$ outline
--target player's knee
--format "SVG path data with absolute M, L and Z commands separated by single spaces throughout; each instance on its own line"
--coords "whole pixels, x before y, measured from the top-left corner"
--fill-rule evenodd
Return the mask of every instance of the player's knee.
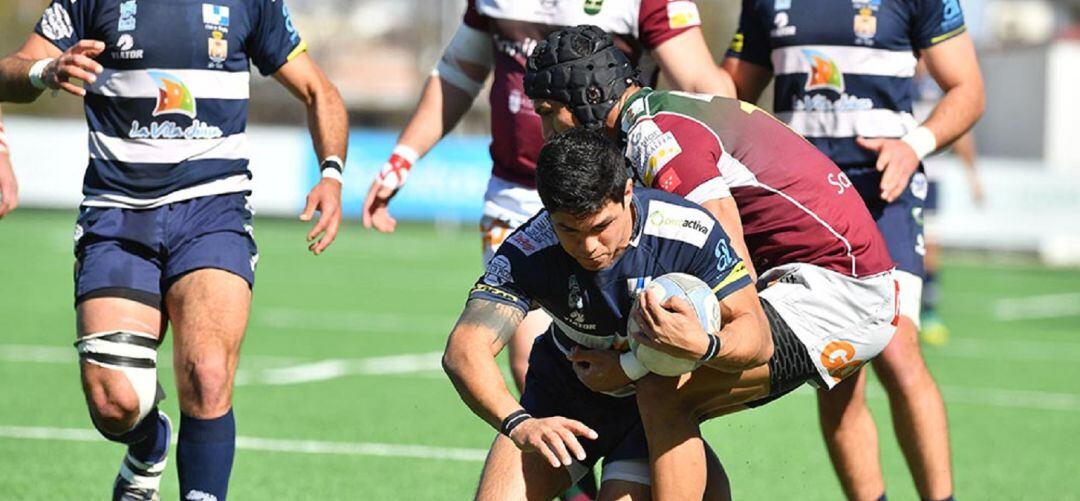
M 231 376 L 224 357 L 201 357 L 203 358 L 185 360 L 178 372 L 179 384 L 181 388 L 181 404 L 186 413 L 195 417 L 211 416 L 215 417 L 229 408 L 231 400 Z
M 156 374 L 156 338 L 149 334 L 125 331 L 117 331 L 90 335 L 79 339 L 75 345 L 83 364 L 84 390 L 94 424 L 107 438 L 114 438 L 132 429 L 163 397 L 159 390 Z
M 131 429 L 137 424 L 140 417 L 138 396 L 129 388 L 122 388 L 115 384 L 110 389 L 107 383 L 93 382 L 87 381 L 86 388 L 88 405 L 95 427 L 106 436 L 122 434 Z

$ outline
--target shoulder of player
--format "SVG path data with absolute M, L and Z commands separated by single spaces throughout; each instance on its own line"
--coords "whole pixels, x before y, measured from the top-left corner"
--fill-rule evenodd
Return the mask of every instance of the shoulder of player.
M 719 225 L 710 213 L 701 207 L 678 196 L 659 190 L 639 190 L 639 198 L 644 214 L 642 225 L 642 239 L 658 252 L 672 245 L 677 246 L 690 245 L 699 249 L 703 248 L 714 232 L 719 231 Z
M 558 246 L 558 240 L 547 210 L 542 210 L 528 221 L 516 229 L 506 240 L 503 245 L 510 245 L 515 249 L 525 258 L 529 258 L 543 250 Z

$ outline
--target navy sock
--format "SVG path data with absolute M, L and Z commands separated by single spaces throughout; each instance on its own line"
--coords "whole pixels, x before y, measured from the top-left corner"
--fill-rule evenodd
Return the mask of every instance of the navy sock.
M 952 495 L 951 495 L 947 497 L 936 501 L 954 501 L 954 499 Z M 924 501 L 932 501 L 934 500 L 929 500 L 924 498 Z
M 170 437 L 170 429 L 165 417 L 155 407 L 131 432 L 140 431 L 138 440 L 129 443 L 128 452 L 136 459 L 147 464 L 153 464 L 159 462 L 167 454 Z
M 921 305 L 923 312 L 930 314 L 935 313 L 938 300 L 940 294 L 938 286 L 937 276 L 936 272 L 926 271 L 923 286 Z
M 879 498 L 875 501 L 887 501 L 887 497 L 886 493 L 883 492 Z
M 226 414 L 218 418 L 205 420 L 193 418 L 182 413 L 181 418 L 177 451 L 177 465 L 182 498 L 225 501 L 235 450 L 235 439 L 236 435 L 234 415 L 231 408 Z

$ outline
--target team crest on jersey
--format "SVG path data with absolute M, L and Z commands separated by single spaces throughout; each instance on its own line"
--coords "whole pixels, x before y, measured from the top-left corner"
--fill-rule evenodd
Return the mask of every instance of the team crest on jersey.
M 700 15 L 696 5 L 693 1 L 685 0 L 672 0 L 667 3 L 667 11 L 670 29 L 678 29 L 701 25 Z
M 138 60 L 143 58 L 144 54 L 144 49 L 134 49 L 135 44 L 134 37 L 129 33 L 125 33 L 118 38 L 115 46 L 115 50 L 110 53 L 111 57 L 118 60 Z
M 700 248 L 704 246 L 716 223 L 716 221 L 700 210 L 654 200 L 649 203 L 648 213 L 645 222 L 643 233 L 668 239 L 682 241 Z
M 881 0 L 853 0 L 853 6 L 856 11 L 853 23 L 853 30 L 856 38 L 855 43 L 862 45 L 871 46 L 875 44 L 873 39 L 876 34 L 877 28 L 877 19 L 876 14 L 880 7 Z
M 228 42 L 221 31 L 214 31 L 208 41 L 208 56 L 211 62 L 211 67 L 221 68 L 223 64 L 228 58 Z
M 189 89 L 180 79 L 168 73 L 157 71 L 148 72 L 157 85 L 159 92 L 156 107 L 151 116 L 157 116 L 165 114 L 180 114 L 195 119 L 196 113 L 196 101 Z
M 823 89 L 832 90 L 842 94 L 845 91 L 843 75 L 832 58 L 817 50 L 803 49 L 802 52 L 810 67 L 806 84 L 804 89 L 808 91 Z
M 601 12 L 604 0 L 584 0 L 584 12 L 589 15 L 595 15 Z

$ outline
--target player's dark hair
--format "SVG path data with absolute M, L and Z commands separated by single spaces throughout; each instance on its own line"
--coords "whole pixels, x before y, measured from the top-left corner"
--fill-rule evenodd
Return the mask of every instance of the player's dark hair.
M 536 173 L 537 188 L 544 207 L 550 212 L 565 212 L 577 217 L 585 217 L 596 213 L 608 202 L 623 203 L 626 184 L 628 177 L 624 159 L 618 148 L 605 136 L 600 133 L 581 128 L 574 128 L 557 135 L 545 144 L 538 157 Z

